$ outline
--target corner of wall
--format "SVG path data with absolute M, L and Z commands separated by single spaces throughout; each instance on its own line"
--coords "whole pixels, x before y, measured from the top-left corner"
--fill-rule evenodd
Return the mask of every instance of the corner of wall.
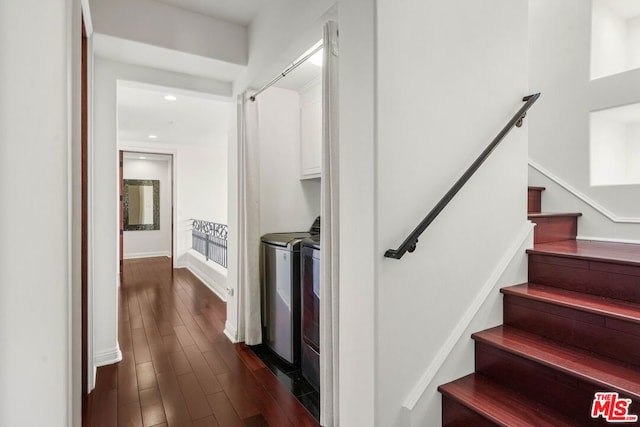
M 489 278 L 481 288 L 468 308 L 431 364 L 424 373 L 403 404 L 401 416 L 405 426 L 437 425 L 441 418 L 441 405 L 437 390 L 438 385 L 467 374 L 473 371 L 473 355 L 474 347 L 469 336 L 474 332 L 495 326 L 502 321 L 502 299 L 499 291 L 500 287 L 516 284 L 527 280 L 527 258 L 525 250 L 533 246 L 533 236 L 534 224 L 528 221 L 523 226 L 511 245 L 504 254 Z
M 228 337 L 227 338 L 233 343 L 239 343 L 236 329 L 228 320 L 225 324 L 224 334 Z
M 558 176 L 549 171 L 533 160 L 529 160 L 529 183 L 547 188 L 543 194 L 543 206 L 546 211 L 580 212 L 584 215 L 579 219 L 578 239 L 640 244 L 640 218 L 618 216 L 599 203 Z

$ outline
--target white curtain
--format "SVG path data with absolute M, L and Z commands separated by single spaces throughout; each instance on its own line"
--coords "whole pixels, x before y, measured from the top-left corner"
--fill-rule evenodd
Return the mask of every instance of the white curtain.
M 262 340 L 261 331 L 261 321 L 259 263 L 260 236 L 259 232 L 260 214 L 259 181 L 259 136 L 258 100 L 250 101 L 246 92 L 238 96 L 238 154 L 239 158 L 238 179 L 238 276 L 237 295 L 239 316 L 238 321 L 238 340 L 250 345 L 260 344 Z
M 321 424 L 326 427 L 339 427 L 338 412 L 338 364 L 339 264 L 339 245 L 338 164 L 338 30 L 337 22 L 329 21 L 324 28 L 323 99 L 322 183 L 321 198 L 321 244 L 322 258 L 320 272 L 320 383 L 321 406 Z

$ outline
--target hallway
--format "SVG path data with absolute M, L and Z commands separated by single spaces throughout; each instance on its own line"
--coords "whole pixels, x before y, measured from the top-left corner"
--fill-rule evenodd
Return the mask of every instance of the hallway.
M 171 270 L 170 260 L 165 257 L 125 260 L 119 303 L 119 341 L 124 358 L 120 363 L 98 368 L 96 388 L 89 399 L 86 425 L 93 427 L 134 426 L 202 427 L 209 426 L 231 427 L 240 426 L 318 426 L 317 422 L 262 362 L 243 344 L 233 345 L 223 333 L 226 316 L 226 305 L 186 269 Z

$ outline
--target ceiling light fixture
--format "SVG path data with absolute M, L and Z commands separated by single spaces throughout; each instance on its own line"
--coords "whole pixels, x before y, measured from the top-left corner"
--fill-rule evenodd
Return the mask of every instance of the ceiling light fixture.
M 139 159 L 143 159 L 141 160 L 148 159 L 144 156 L 140 156 Z
M 164 96 L 164 99 L 168 101 L 173 101 L 177 100 L 177 97 L 173 95 L 168 95 Z
M 158 136 L 154 134 L 152 134 L 148 135 L 148 138 L 151 139 L 157 139 L 158 137 Z

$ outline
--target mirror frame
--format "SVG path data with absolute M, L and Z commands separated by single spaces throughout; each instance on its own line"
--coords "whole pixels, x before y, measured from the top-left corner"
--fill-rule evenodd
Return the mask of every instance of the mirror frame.
M 127 231 L 156 230 L 160 230 L 160 199 L 159 192 L 160 180 L 154 180 L 124 179 L 123 204 L 124 204 L 123 223 L 123 229 Z M 129 186 L 153 186 L 153 224 L 129 224 Z

